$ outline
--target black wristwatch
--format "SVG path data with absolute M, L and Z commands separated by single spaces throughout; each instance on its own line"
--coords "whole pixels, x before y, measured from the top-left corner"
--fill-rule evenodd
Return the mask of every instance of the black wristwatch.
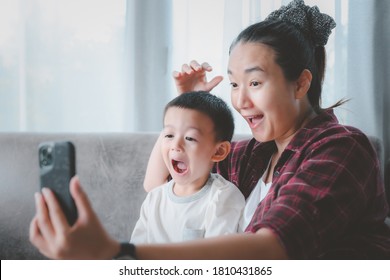
M 125 242 L 121 242 L 120 245 L 120 249 L 119 253 L 115 256 L 114 255 L 113 259 L 121 260 L 130 259 L 138 259 L 136 258 L 135 249 L 135 245 L 131 243 Z

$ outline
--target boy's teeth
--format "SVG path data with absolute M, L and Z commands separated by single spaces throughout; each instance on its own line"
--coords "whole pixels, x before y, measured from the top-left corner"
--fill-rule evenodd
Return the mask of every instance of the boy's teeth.
M 172 164 L 174 169 L 175 169 L 176 172 L 181 173 L 185 172 L 187 170 L 187 166 L 184 162 L 173 160 L 172 159 Z
M 177 165 L 178 168 L 182 169 L 186 169 L 187 168 L 186 164 L 182 162 L 178 162 Z

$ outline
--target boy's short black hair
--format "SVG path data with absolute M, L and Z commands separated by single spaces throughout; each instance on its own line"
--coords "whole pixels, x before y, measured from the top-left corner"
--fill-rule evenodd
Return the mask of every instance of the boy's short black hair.
M 214 129 L 216 136 L 216 141 L 231 141 L 234 131 L 234 121 L 232 113 L 230 109 L 226 103 L 220 98 L 208 92 L 204 91 L 194 91 L 179 95 L 168 103 L 165 108 L 164 112 L 164 116 L 169 108 L 174 107 L 182 108 L 187 109 L 192 109 L 200 112 L 206 115 L 211 119 L 214 124 Z

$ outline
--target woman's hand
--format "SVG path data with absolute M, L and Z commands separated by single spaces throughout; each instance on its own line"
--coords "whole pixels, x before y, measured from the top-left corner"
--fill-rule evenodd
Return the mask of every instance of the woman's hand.
M 42 190 L 43 194 L 37 193 L 35 196 L 36 210 L 37 212 L 30 225 L 30 240 L 33 245 L 38 248 L 41 253 L 50 258 L 57 259 L 108 259 L 113 257 L 119 252 L 120 246 L 118 242 L 110 238 L 95 214 L 86 195 L 81 188 L 78 178 L 74 176 L 70 183 L 70 190 L 78 210 L 78 218 L 73 226 L 69 226 L 60 206 L 53 192 L 46 188 Z
M 197 61 L 192 60 L 188 66 L 188 64 L 183 64 L 181 72 L 174 71 L 173 75 L 177 89 L 179 94 L 192 91 L 210 91 L 222 81 L 223 77 L 221 76 L 217 76 L 210 80 L 209 82 L 207 81 L 206 72 L 211 72 L 212 68 L 206 61 L 200 65 Z

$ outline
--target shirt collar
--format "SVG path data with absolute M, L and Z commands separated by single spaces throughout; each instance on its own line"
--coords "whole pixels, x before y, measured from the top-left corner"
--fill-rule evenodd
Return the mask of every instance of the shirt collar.
M 320 113 L 315 117 L 308 122 L 304 127 L 299 130 L 284 150 L 289 150 L 295 152 L 301 149 L 302 146 L 306 143 L 312 138 L 315 131 L 319 131 L 326 127 L 330 124 L 338 124 L 338 120 L 333 111 L 333 109 L 326 109 Z

